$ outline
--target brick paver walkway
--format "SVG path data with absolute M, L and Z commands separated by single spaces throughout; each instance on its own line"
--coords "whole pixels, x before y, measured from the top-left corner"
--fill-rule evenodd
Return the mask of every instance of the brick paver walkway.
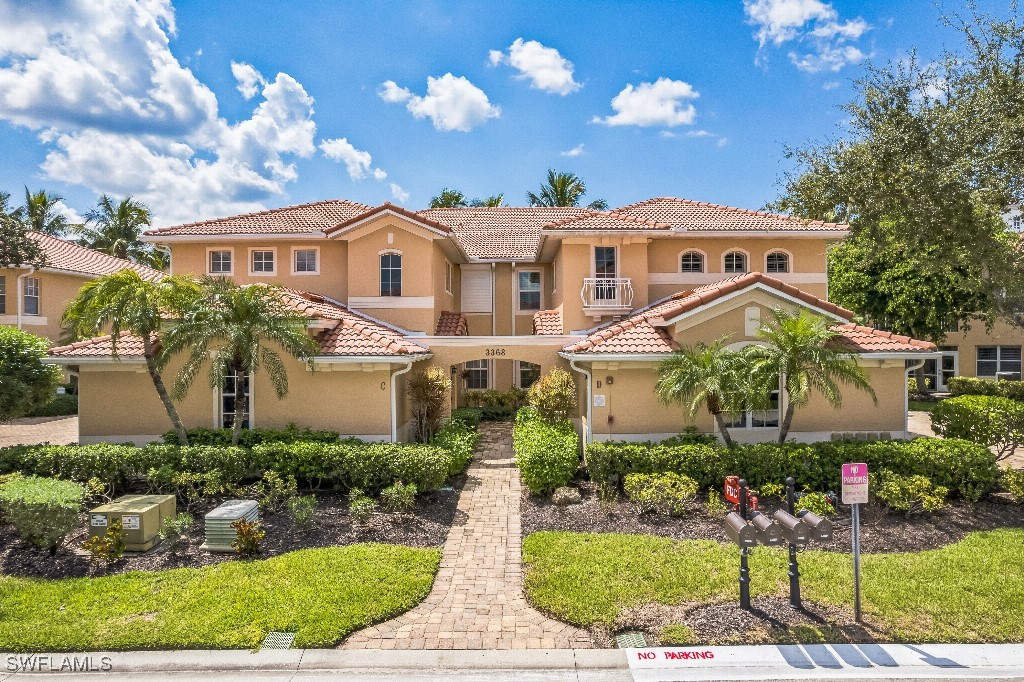
M 70 444 L 78 441 L 78 416 L 67 416 L 65 417 L 37 417 L 17 419 L 5 424 L 0 424 L 0 447 L 15 445 L 31 445 L 44 443 L 57 444 Z
M 343 643 L 343 649 L 465 649 L 588 648 L 593 646 L 591 636 L 584 631 L 548 618 L 529 606 L 523 594 L 522 576 L 520 507 L 521 485 L 518 471 L 512 462 L 511 424 L 486 422 L 481 425 L 481 439 L 458 505 L 458 512 L 445 544 L 440 568 L 431 592 L 424 602 L 400 617 L 356 633 Z

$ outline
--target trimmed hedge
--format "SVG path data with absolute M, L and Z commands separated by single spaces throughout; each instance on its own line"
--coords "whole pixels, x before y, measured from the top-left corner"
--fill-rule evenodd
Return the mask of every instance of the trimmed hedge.
M 980 379 L 971 377 L 952 377 L 946 382 L 952 396 L 977 395 L 998 396 L 1020 401 L 1024 401 L 1024 381 Z
M 516 464 L 520 468 L 523 481 L 531 493 L 546 495 L 567 484 L 579 469 L 579 438 L 571 422 L 565 419 L 549 422 L 540 417 L 534 408 L 519 409 L 513 431 L 513 443 Z
M 462 472 L 471 462 L 479 437 L 475 424 L 469 424 L 453 413 L 452 418 L 441 427 L 433 438 L 432 444 L 450 452 L 451 460 L 448 475 L 453 476 Z
M 78 415 L 78 399 L 77 395 L 69 394 L 58 394 L 50 401 L 44 405 L 29 412 L 26 416 L 31 417 L 50 417 Z
M 19 535 L 30 543 L 53 552 L 78 523 L 78 516 L 84 500 L 85 490 L 83 486 L 73 482 L 31 476 L 14 478 L 0 485 L 0 511 L 7 522 L 14 526 Z
M 255 429 L 243 429 L 240 433 L 238 445 L 247 449 L 266 442 L 307 442 L 338 443 L 341 439 L 339 432 L 322 430 L 300 429 L 294 424 L 290 424 L 284 429 L 259 428 Z M 190 446 L 231 446 L 232 429 L 193 428 L 186 431 Z M 162 435 L 164 444 L 179 445 L 176 432 L 172 430 Z
M 938 434 L 946 438 L 961 438 L 988 447 L 995 447 L 1000 457 L 1012 454 L 1020 444 L 1024 443 L 1024 402 L 999 396 L 979 395 L 964 395 L 941 401 L 931 413 L 932 426 Z
M 461 408 L 453 409 L 450 417 L 451 421 L 460 421 L 473 429 L 477 429 L 482 418 L 482 408 Z
M 910 441 L 791 443 L 784 444 L 764 443 L 726 448 L 702 444 L 676 445 L 614 442 L 592 443 L 585 452 L 585 463 L 592 479 L 605 485 L 621 486 L 627 474 L 672 472 L 693 478 L 702 489 L 718 489 L 726 475 L 741 475 L 756 489 L 767 483 L 779 483 L 787 476 L 793 476 L 799 485 L 822 491 L 839 490 L 841 464 L 848 462 L 865 462 L 874 470 L 885 469 L 903 475 L 923 475 L 970 501 L 977 501 L 994 487 L 1000 475 L 996 456 L 985 447 L 964 440 L 921 438 Z

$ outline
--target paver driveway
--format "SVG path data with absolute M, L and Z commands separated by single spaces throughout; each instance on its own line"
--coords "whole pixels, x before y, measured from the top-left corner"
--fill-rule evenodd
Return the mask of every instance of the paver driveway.
M 518 471 L 512 462 L 511 423 L 483 422 L 481 426 L 481 439 L 468 473 L 469 479 L 460 497 L 456 519 L 444 546 L 441 566 L 431 592 L 423 603 L 398 618 L 355 633 L 342 644 L 343 649 L 467 649 L 588 648 L 593 646 L 591 636 L 584 631 L 548 618 L 529 606 L 523 595 L 520 509 L 521 485 Z
M 13 445 L 30 445 L 43 443 L 58 444 L 69 444 L 77 442 L 78 436 L 78 416 L 66 416 L 64 417 L 35 417 L 18 419 L 6 424 L 0 424 L 0 447 L 5 447 Z

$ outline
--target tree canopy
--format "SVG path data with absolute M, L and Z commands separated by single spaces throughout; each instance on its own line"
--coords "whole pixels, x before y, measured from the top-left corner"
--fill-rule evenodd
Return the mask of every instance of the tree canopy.
M 43 360 L 47 357 L 48 341 L 10 326 L 0 325 L 0 423 L 26 415 L 49 402 L 53 398 L 62 374 L 57 366 L 43 364 Z
M 7 268 L 21 265 L 38 267 L 42 267 L 45 263 L 45 254 L 39 244 L 29 236 L 29 227 L 23 219 L 23 208 L 11 209 L 9 205 L 10 195 L 0 191 L 0 268 Z
M 526 194 L 529 205 L 541 207 L 572 207 L 579 206 L 581 200 L 587 191 L 585 182 L 576 174 L 569 172 L 559 172 L 549 168 L 545 182 L 540 185 L 539 193 L 530 192 Z M 607 202 L 601 198 L 591 202 L 587 207 L 596 210 L 606 210 L 608 206 Z
M 104 193 L 99 199 L 96 206 L 86 214 L 86 223 L 75 230 L 80 236 L 80 242 L 88 247 L 115 257 L 130 260 L 159 268 L 163 260 L 149 245 L 141 241 L 142 232 L 151 224 L 151 215 L 147 206 L 129 196 L 118 201 Z

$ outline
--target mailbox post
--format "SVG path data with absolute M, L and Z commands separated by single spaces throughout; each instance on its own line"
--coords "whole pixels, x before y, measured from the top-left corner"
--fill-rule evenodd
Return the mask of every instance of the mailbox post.
M 791 541 L 789 544 L 789 557 L 788 572 L 790 587 L 790 598 L 789 603 L 791 608 L 796 609 L 801 609 L 802 607 L 799 578 L 800 577 L 797 556 L 797 548 L 795 542 Z M 795 511 L 795 479 L 790 476 L 785 479 L 787 508 L 790 515 L 793 515 Z
M 750 592 L 749 585 L 750 581 L 748 561 L 748 547 L 741 545 L 741 558 L 739 584 L 740 588 L 740 607 L 746 610 L 750 610 Z M 745 479 L 739 479 L 740 514 L 745 524 L 748 519 L 748 486 Z

